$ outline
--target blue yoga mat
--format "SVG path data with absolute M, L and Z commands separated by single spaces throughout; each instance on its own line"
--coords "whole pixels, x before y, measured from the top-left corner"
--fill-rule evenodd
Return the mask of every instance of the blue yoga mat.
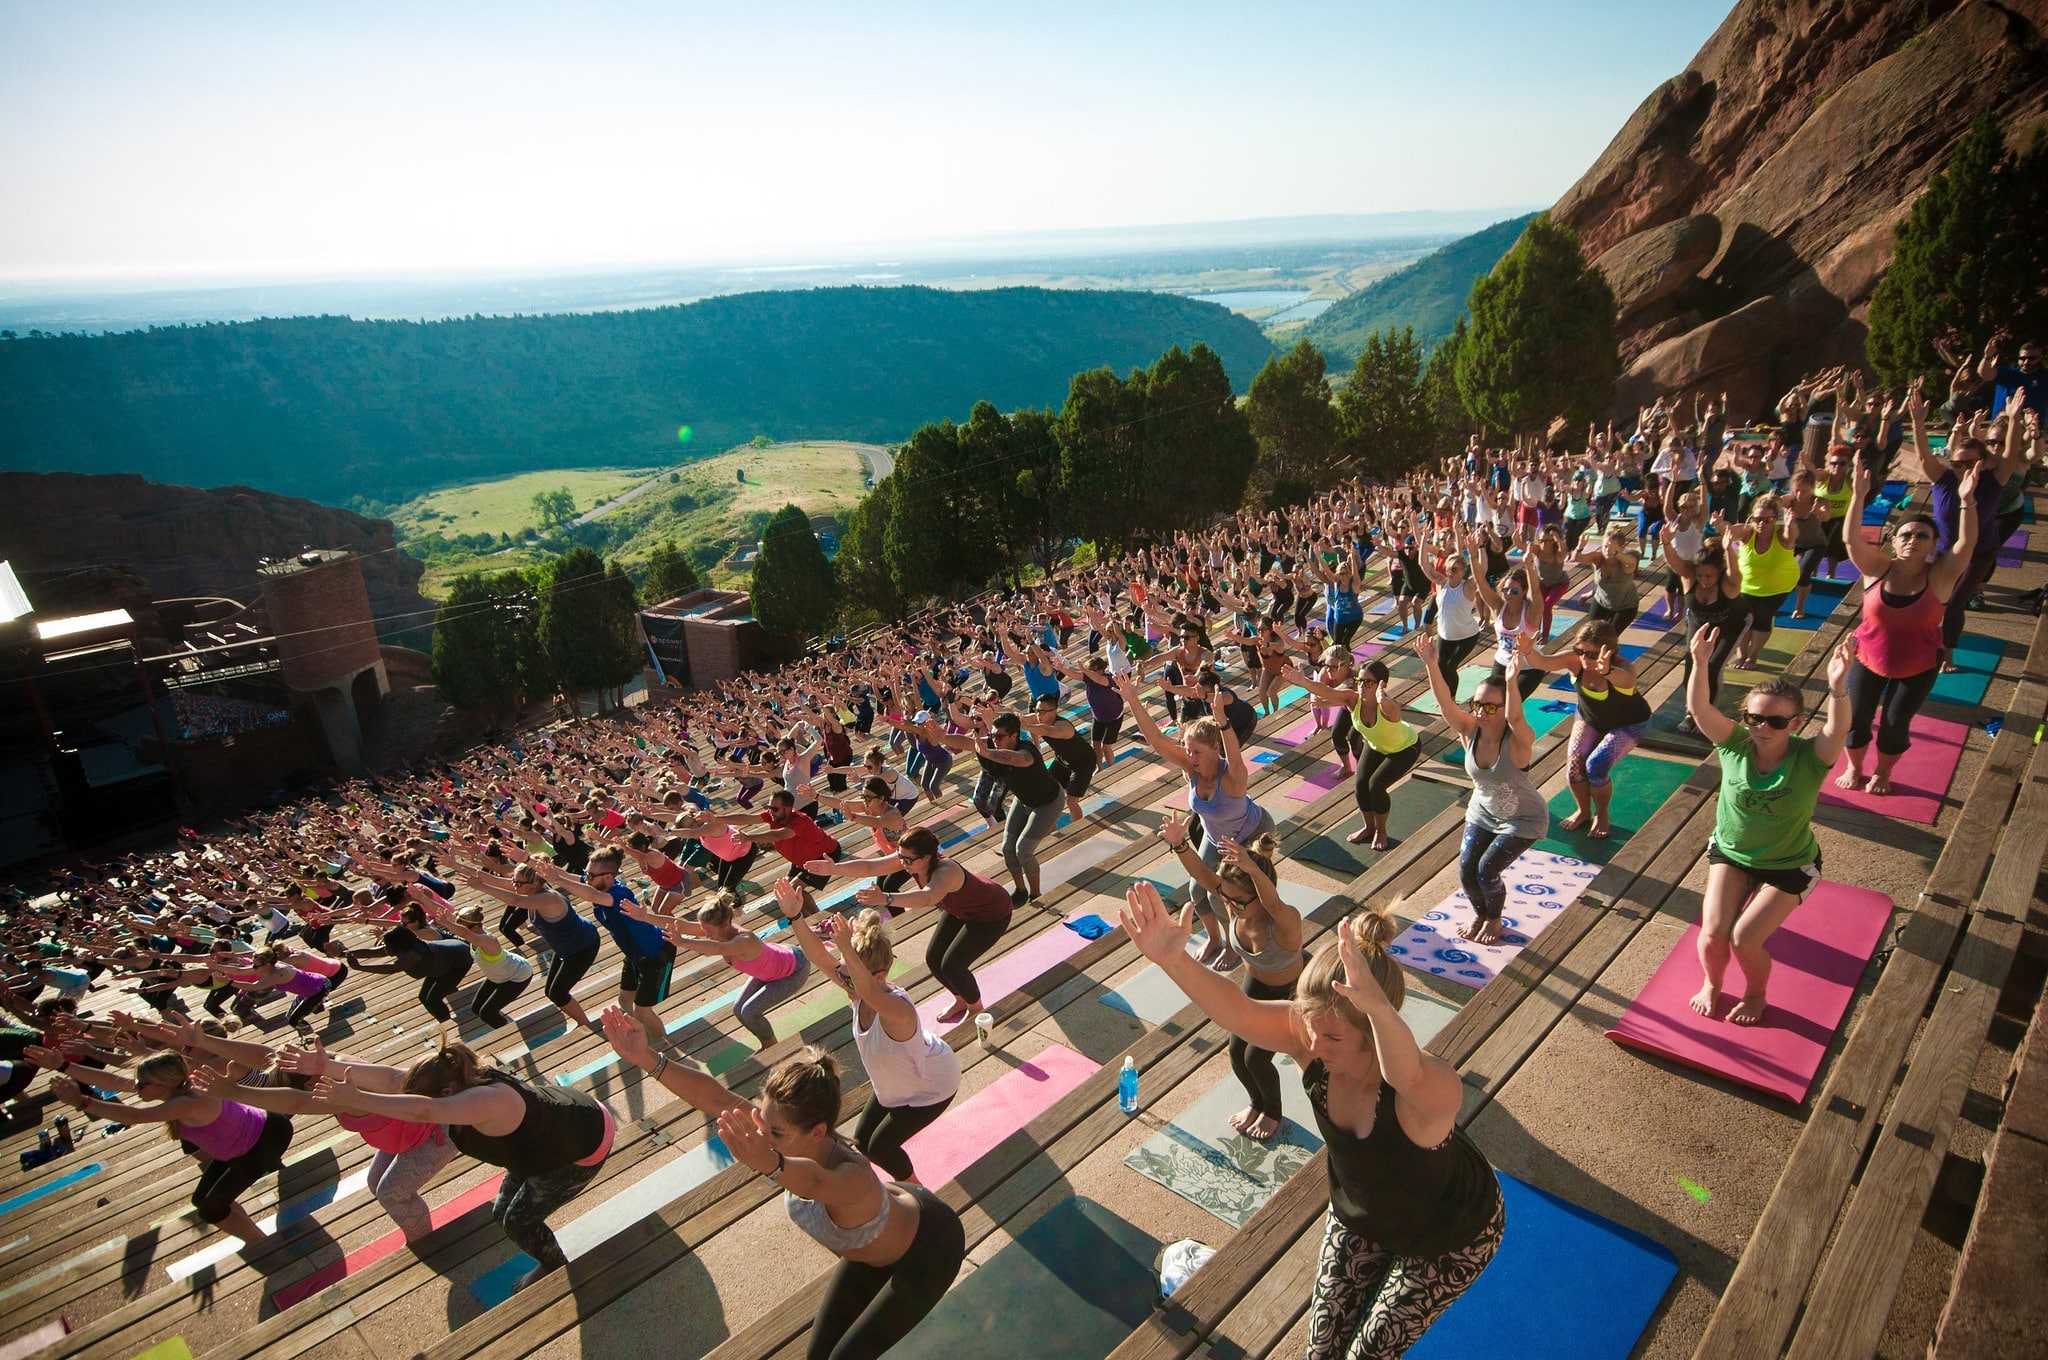
M 103 1171 L 105 1163 L 91 1163 L 0 1202 L 0 1213 L 6 1213 L 33 1203 Z
M 1505 1201 L 1507 1226 L 1501 1248 L 1478 1279 L 1407 1353 L 1410 1360 L 1463 1360 L 1483 1356 L 1513 1356 L 1521 1360 L 1626 1360 L 1677 1274 L 1677 1261 L 1669 1250 L 1647 1237 L 1503 1174 L 1499 1177 Z
M 1991 676 L 1996 670 L 2005 650 L 2005 642 L 1965 633 L 1952 656 L 1959 668 L 1958 672 L 1940 674 L 1929 696 L 1937 702 L 1968 706 L 1982 704 Z

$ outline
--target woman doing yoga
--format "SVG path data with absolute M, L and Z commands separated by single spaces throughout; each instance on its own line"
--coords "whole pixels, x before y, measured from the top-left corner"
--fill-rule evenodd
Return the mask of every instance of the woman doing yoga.
M 733 922 L 740 904 L 729 890 L 689 912 L 668 916 L 657 914 L 635 904 L 624 907 L 629 916 L 660 926 L 679 949 L 704 956 L 721 958 L 747 979 L 733 1005 L 733 1014 L 764 1049 L 777 1041 L 767 1013 L 800 991 L 810 972 L 806 956 L 788 945 L 770 943 Z M 786 879 L 777 881 L 778 899 L 787 886 L 790 902 L 801 907 L 801 893 L 796 884 Z
M 1368 662 L 1352 686 L 1329 685 L 1294 672 L 1290 678 L 1319 698 L 1344 705 L 1354 729 L 1363 735 L 1364 750 L 1359 758 L 1354 779 L 1354 793 L 1362 818 L 1362 828 L 1346 837 L 1351 844 L 1367 844 L 1377 852 L 1391 848 L 1387 823 L 1391 808 L 1390 788 L 1412 769 L 1419 755 L 1419 732 L 1402 718 L 1401 704 L 1392 697 L 1390 672 L 1383 662 Z
M 1577 809 L 1560 829 L 1602 840 L 1612 833 L 1609 815 L 1613 770 L 1639 742 L 1647 730 L 1652 713 L 1632 666 L 1621 656 L 1617 635 L 1610 622 L 1588 619 L 1569 649 L 1561 653 L 1540 653 L 1526 635 L 1521 639 L 1523 663 L 1538 672 L 1568 671 L 1572 676 L 1578 705 L 1568 745 L 1566 778 Z
M 1289 1055 L 1298 1064 L 1327 1152 L 1330 1205 L 1310 1313 L 1308 1360 L 1389 1360 L 1404 1353 L 1481 1273 L 1498 1249 L 1506 1223 L 1499 1183 L 1486 1158 L 1457 1126 L 1464 1086 L 1454 1066 L 1423 1051 L 1399 1013 L 1405 986 L 1401 968 L 1385 951 L 1399 926 L 1387 912 L 1368 910 L 1339 924 L 1337 941 L 1323 945 L 1299 979 L 1291 1002 L 1252 999 L 1186 955 L 1191 914 L 1169 914 L 1152 885 L 1140 882 L 1128 891 L 1121 923 L 1133 942 L 1215 1021 L 1253 1046 Z

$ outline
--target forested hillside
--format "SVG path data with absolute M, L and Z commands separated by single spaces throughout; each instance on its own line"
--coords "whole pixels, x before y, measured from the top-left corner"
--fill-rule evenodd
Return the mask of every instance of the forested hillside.
M 0 469 L 139 473 L 154 480 L 208 486 L 238 483 L 340 503 L 357 496 L 393 503 L 432 487 L 546 467 L 657 465 L 698 450 L 711 454 L 758 435 L 898 441 L 939 413 L 990 400 L 1003 409 L 1059 403 L 1076 371 L 1147 365 L 1171 345 L 1209 344 L 1240 391 L 1272 350 L 1253 323 L 1217 305 L 1152 293 L 1025 289 L 956 292 L 900 287 L 736 294 L 676 307 L 579 315 L 473 318 L 426 323 L 297 318 L 84 336 L 33 336 L 0 342 Z
M 1372 331 L 1413 326 L 1416 340 L 1426 349 L 1451 333 L 1477 278 L 1489 273 L 1516 241 L 1534 214 L 1500 222 L 1445 246 L 1409 266 L 1333 304 L 1303 330 L 1302 334 L 1326 352 L 1349 361 L 1355 359 Z

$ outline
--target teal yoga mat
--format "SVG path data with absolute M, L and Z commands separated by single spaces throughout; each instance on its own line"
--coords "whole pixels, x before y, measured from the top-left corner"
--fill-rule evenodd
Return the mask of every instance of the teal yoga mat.
M 1100 1360 L 1119 1345 L 1150 1315 L 1159 1290 L 1153 1262 L 1164 1244 L 1085 1196 L 1061 1201 L 985 1263 L 957 1283 L 911 1333 L 890 1350 L 891 1360 L 1015 1360 L 1026 1354 L 1034 1360 Z
M 1960 640 L 1953 657 L 1960 671 L 1939 675 L 1929 697 L 1934 701 L 1971 707 L 1982 703 L 1991 677 L 1998 666 L 2007 645 L 2001 640 L 1966 634 Z
M 1695 763 L 1632 752 L 1614 768 L 1610 815 L 1613 829 L 1609 838 L 1597 839 L 1561 829 L 1562 821 L 1573 814 L 1576 805 L 1568 788 L 1560 791 L 1548 802 L 1552 817 L 1552 835 L 1537 843 L 1536 849 L 1604 865 L 1695 770 Z
M 1269 1141 L 1252 1140 L 1231 1127 L 1228 1120 L 1249 1104 L 1246 1089 L 1234 1076 L 1224 1078 L 1124 1159 L 1127 1166 L 1234 1227 L 1241 1227 L 1323 1144 L 1297 1067 L 1286 1056 L 1277 1058 L 1284 1115 L 1281 1131 Z

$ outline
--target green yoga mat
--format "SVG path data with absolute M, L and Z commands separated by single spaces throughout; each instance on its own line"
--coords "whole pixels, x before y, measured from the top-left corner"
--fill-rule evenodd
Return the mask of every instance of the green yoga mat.
M 1929 696 L 1937 702 L 1966 706 L 1981 705 L 1991 677 L 2002 659 L 2006 644 L 2001 640 L 1966 634 L 1961 638 L 1952 658 L 1960 668 L 1958 672 L 1940 674 Z
M 1549 802 L 1553 830 L 1550 836 L 1538 842 L 1534 849 L 1604 865 L 1693 772 L 1696 764 L 1632 751 L 1613 771 L 1613 793 L 1610 805 L 1611 835 L 1603 840 L 1560 829 L 1562 821 L 1573 814 L 1576 806 L 1569 789 L 1560 790 Z
M 1641 744 L 1644 748 L 1697 757 L 1704 756 L 1710 749 L 1710 743 L 1698 735 L 1679 731 L 1677 724 L 1686 717 L 1685 686 L 1681 684 L 1657 706 L 1653 713 L 1650 727 Z M 1724 681 L 1721 698 L 1722 703 L 1732 703 L 1747 690 L 1747 686 L 1734 686 Z
M 1285 1117 L 1280 1133 L 1266 1142 L 1252 1139 L 1230 1127 L 1229 1120 L 1249 1104 L 1246 1089 L 1234 1076 L 1225 1078 L 1124 1159 L 1127 1166 L 1235 1227 L 1240 1227 L 1323 1145 L 1298 1068 L 1285 1056 L 1276 1058 Z
M 1037 1360 L 1102 1360 L 1150 1316 L 1159 1291 L 1154 1261 L 1164 1244 L 1091 1199 L 1076 1197 L 1061 1201 L 984 1264 L 962 1278 L 912 1331 L 889 1351 L 893 1360 L 1013 1360 L 1025 1353 Z
M 1724 691 L 1731 680 L 1746 685 L 1752 685 L 1768 677 L 1780 674 L 1806 644 L 1812 634 L 1802 630 L 1786 628 L 1775 628 L 1756 656 L 1760 666 L 1753 670 L 1735 667 L 1732 658 L 1724 670 Z
M 1421 828 L 1445 809 L 1461 803 L 1464 790 L 1435 780 L 1409 777 L 1391 789 L 1390 837 L 1397 843 Z M 1344 838 L 1357 829 L 1355 807 L 1350 817 L 1331 832 L 1321 835 L 1298 851 L 1294 856 L 1349 878 L 1370 868 L 1381 855 L 1365 846 L 1349 844 Z

